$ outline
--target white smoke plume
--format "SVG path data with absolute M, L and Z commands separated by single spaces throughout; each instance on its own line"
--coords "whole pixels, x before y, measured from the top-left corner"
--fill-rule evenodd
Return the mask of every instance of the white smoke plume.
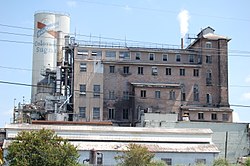
M 180 23 L 181 38 L 182 37 L 183 39 L 188 31 L 188 24 L 189 26 L 188 22 L 190 18 L 189 13 L 187 10 L 181 10 L 181 11 L 178 15 L 178 19 Z

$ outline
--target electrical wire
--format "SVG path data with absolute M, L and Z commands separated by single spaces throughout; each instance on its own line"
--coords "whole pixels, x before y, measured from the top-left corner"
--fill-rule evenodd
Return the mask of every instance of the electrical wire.
M 35 85 L 24 83 L 19 83 L 15 82 L 5 81 L 0 80 L 0 84 L 4 84 L 13 85 L 22 86 L 35 87 L 39 87 L 43 88 L 43 85 Z M 107 95 L 109 94 L 105 94 L 102 92 L 86 91 L 85 90 L 86 95 L 87 93 L 96 94 L 100 95 L 99 97 L 99 99 L 102 94 L 104 96 Z M 250 105 L 233 104 L 230 104 L 230 106 L 237 107 L 248 107 L 246 108 L 250 107 Z M 159 100 L 166 101 L 166 99 L 162 99 L 150 97 L 143 98 L 144 100 L 147 99 L 154 99 Z M 130 94 L 126 95 L 130 98 L 135 98 L 139 97 L 139 98 L 141 97 L 134 95 Z M 175 99 L 171 100 L 169 98 L 169 101 L 174 101 L 187 102 L 189 101 L 184 101 Z M 51 87 L 46 87 L 46 89 L 55 89 L 57 88 Z M 103 97 L 103 100 L 111 100 L 111 99 Z M 76 90 L 75 88 L 74 92 L 81 92 L 80 90 Z M 92 98 L 97 98 L 95 97 L 89 97 Z M 174 104 L 173 107 L 175 107 Z M 176 107 L 178 107 L 177 105 Z
M 226 17 L 211 15 L 206 15 L 198 13 L 195 13 L 191 12 L 190 14 L 194 16 L 207 17 L 220 19 L 229 20 L 239 21 L 250 22 L 250 20 L 245 18 L 238 18 L 230 17 Z M 149 8 L 144 7 L 134 6 L 129 5 L 130 10 L 131 9 L 134 9 L 148 11 L 154 12 L 167 13 L 173 14 L 177 15 L 179 12 L 180 11 L 175 11 L 159 9 Z M 79 0 L 79 2 L 87 3 L 91 4 L 95 4 L 99 5 L 115 7 L 122 8 L 124 8 L 128 5 L 123 5 L 112 3 L 97 2 L 93 1 L 83 0 Z
M 180 45 L 176 45 L 160 43 L 150 42 L 141 41 L 125 39 L 121 39 L 109 37 L 104 37 L 92 35 L 76 34 L 71 33 L 68 35 L 73 35 L 87 37 L 91 39 L 89 40 L 83 40 L 77 39 L 76 41 L 88 42 L 92 42 L 100 43 L 100 40 L 110 40 L 117 41 L 121 41 L 120 45 L 125 45 L 124 42 L 140 43 L 143 45 L 144 44 L 160 46 L 162 46 L 162 48 L 172 47 L 176 48 L 181 46 Z M 13 35 L 24 36 L 34 37 L 33 35 L 29 34 L 20 33 L 4 31 L 0 31 L 0 33 L 5 34 Z M 231 53 L 230 52 L 242 54 L 249 54 L 247 55 L 241 55 L 238 56 L 246 57 L 250 54 L 250 51 L 234 50 L 230 50 L 229 48 L 228 52 Z M 0 41 L 10 42 L 23 43 L 27 43 L 34 44 L 31 42 L 17 41 L 9 40 L 5 40 L 1 39 Z M 0 26 L 14 27 L 19 28 L 28 29 L 28 28 L 24 27 L 14 26 L 12 25 L 0 24 Z M 190 51 L 200 51 L 200 49 L 205 49 L 202 47 L 194 47 L 196 48 L 188 49 Z M 224 49 L 211 48 L 213 49 L 206 49 L 209 51 L 220 51 Z M 55 39 L 52 37 L 47 37 L 49 36 L 44 37 L 44 36 L 41 38 L 46 38 Z M 90 38 L 94 38 L 99 39 L 99 40 L 94 41 Z M 232 56 L 237 56 L 239 55 L 231 55 Z M 104 42 L 105 44 L 105 41 L 101 41 Z M 126 43 L 128 44 L 130 43 Z M 229 57 L 230 55 L 229 53 Z
M 20 70 L 32 72 L 33 71 L 41 71 L 39 70 L 35 70 L 23 68 L 19 68 L 4 66 L 0 65 L 0 68 L 12 70 Z M 246 85 L 229 85 L 229 87 L 237 87 L 246 88 L 250 87 L 250 86 Z M 150 74 L 146 74 L 144 72 L 142 76 L 144 77 L 147 76 L 152 76 L 154 75 Z M 173 75 L 174 71 L 171 70 L 172 73 L 170 74 L 172 75 L 168 75 L 171 77 L 175 77 L 175 75 Z M 95 73 L 96 72 L 89 72 L 87 73 L 91 75 Z M 200 80 L 199 77 L 192 76 L 195 78 L 197 78 L 197 80 Z M 181 67 L 171 67 L 171 69 L 175 68 L 179 68 L 178 69 Z M 206 83 L 205 85 L 199 84 L 201 86 L 206 86 Z M 220 85 L 212 85 L 215 86 L 220 87 Z M 168 76 L 167 74 L 166 77 L 168 77 Z M 154 77 L 158 77 L 156 76 L 154 76 Z M 170 67 L 165 67 L 168 68 Z M 114 72 L 113 74 L 115 74 Z M 183 77 L 185 77 L 184 75 Z
M 24 41 L 10 40 L 0 39 L 0 42 L 18 43 L 19 44 L 35 44 L 32 42 L 28 41 Z M 236 57 L 246 57 L 246 58 L 250 57 L 250 53 L 249 51 L 245 51 L 245 54 L 242 54 L 243 51 L 241 51 L 241 54 L 233 54 L 229 53 L 228 56 L 231 57 L 229 56 Z M 195 49 L 182 50 L 185 51 L 197 51 L 199 48 Z M 206 54 L 212 56 L 218 56 L 218 54 L 210 53 Z M 113 48 L 114 46 L 110 44 L 111 45 L 106 45 L 108 49 L 109 48 Z M 192 55 L 199 55 L 200 53 L 198 52 L 196 53 L 192 53 Z M 54 44 L 54 46 L 62 46 L 64 45 L 60 45 Z M 167 50 L 164 52 L 165 51 L 161 51 L 164 53 L 166 52 L 167 53 L 168 53 Z M 215 49 L 214 51 L 221 51 L 217 49 L 217 50 Z M 154 49 L 153 47 L 151 52 L 155 52 L 152 50 Z M 220 54 L 222 56 L 227 54 Z M 126 48 L 126 47 L 120 46 L 123 48 Z M 181 50 L 179 54 L 182 54 Z M 133 49 L 133 48 L 132 46 L 131 49 Z M 92 47 L 95 48 L 95 46 Z M 172 53 L 171 53 L 169 54 L 174 54 Z M 187 53 L 186 53 L 184 54 L 189 54 Z M 129 48 L 131 47 L 127 47 L 128 48 Z M 88 42 L 87 40 L 86 42 Z M 212 51 L 211 49 L 210 51 Z M 149 50 L 148 52 L 150 52 Z M 97 46 L 98 48 L 98 45 Z M 101 47 L 100 48 L 101 50 Z

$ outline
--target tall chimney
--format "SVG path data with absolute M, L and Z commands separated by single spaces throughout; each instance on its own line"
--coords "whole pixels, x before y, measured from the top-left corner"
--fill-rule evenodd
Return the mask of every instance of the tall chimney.
M 181 49 L 185 48 L 184 47 L 184 42 L 182 37 L 181 39 Z

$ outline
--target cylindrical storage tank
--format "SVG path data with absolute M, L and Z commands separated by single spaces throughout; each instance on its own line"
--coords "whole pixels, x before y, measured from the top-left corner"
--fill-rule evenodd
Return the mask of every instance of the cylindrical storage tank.
M 57 62 L 58 51 L 62 51 L 57 49 L 59 48 L 63 48 L 57 45 L 64 45 L 64 42 L 60 42 L 63 40 L 57 38 L 62 36 L 69 35 L 70 31 L 70 19 L 69 15 L 51 12 L 39 12 L 34 14 L 34 29 L 33 50 L 33 54 L 32 81 L 32 85 L 35 85 L 45 77 L 40 74 L 47 68 L 48 68 L 52 70 L 56 70 Z M 36 86 L 32 86 L 31 96 L 32 102 L 34 102 L 38 100 L 42 100 L 36 98 L 37 90 Z M 58 42 L 59 39 L 59 44 Z

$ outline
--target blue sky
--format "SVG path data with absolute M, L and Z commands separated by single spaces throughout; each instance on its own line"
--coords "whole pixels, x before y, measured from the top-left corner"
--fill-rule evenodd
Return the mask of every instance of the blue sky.
M 76 0 L 28 0 L 24 1 L 16 0 L 10 0 L 1 2 L 0 19 L 0 46 L 1 50 L 0 71 L 0 81 L 15 82 L 27 84 L 31 84 L 32 62 L 32 48 L 34 20 L 34 13 L 38 11 L 49 11 L 64 12 L 69 14 L 71 19 L 71 33 L 75 33 L 85 35 L 97 36 L 139 41 L 159 43 L 175 45 L 180 45 L 180 25 L 178 19 L 178 15 L 181 10 L 187 10 L 190 16 L 187 33 L 192 34 L 197 34 L 203 28 L 210 26 L 215 29 L 215 33 L 226 36 L 232 39 L 229 43 L 229 97 L 231 105 L 235 105 L 250 106 L 250 70 L 248 69 L 250 60 L 250 49 L 249 45 L 250 35 L 250 15 L 249 11 L 250 1 L 246 0 L 233 1 L 223 0 L 213 0 L 201 2 L 200 0 L 194 0 L 190 1 L 186 0 L 181 1 L 159 0 Z M 0 127 L 7 123 L 11 122 L 13 108 L 18 102 L 27 104 L 30 100 L 31 87 L 27 86 L 20 86 L 3 83 L 0 83 Z M 234 119 L 238 122 L 250 122 L 250 117 L 248 114 L 250 107 L 231 106 L 235 114 Z M 82 36 L 77 39 L 87 40 L 87 37 Z

